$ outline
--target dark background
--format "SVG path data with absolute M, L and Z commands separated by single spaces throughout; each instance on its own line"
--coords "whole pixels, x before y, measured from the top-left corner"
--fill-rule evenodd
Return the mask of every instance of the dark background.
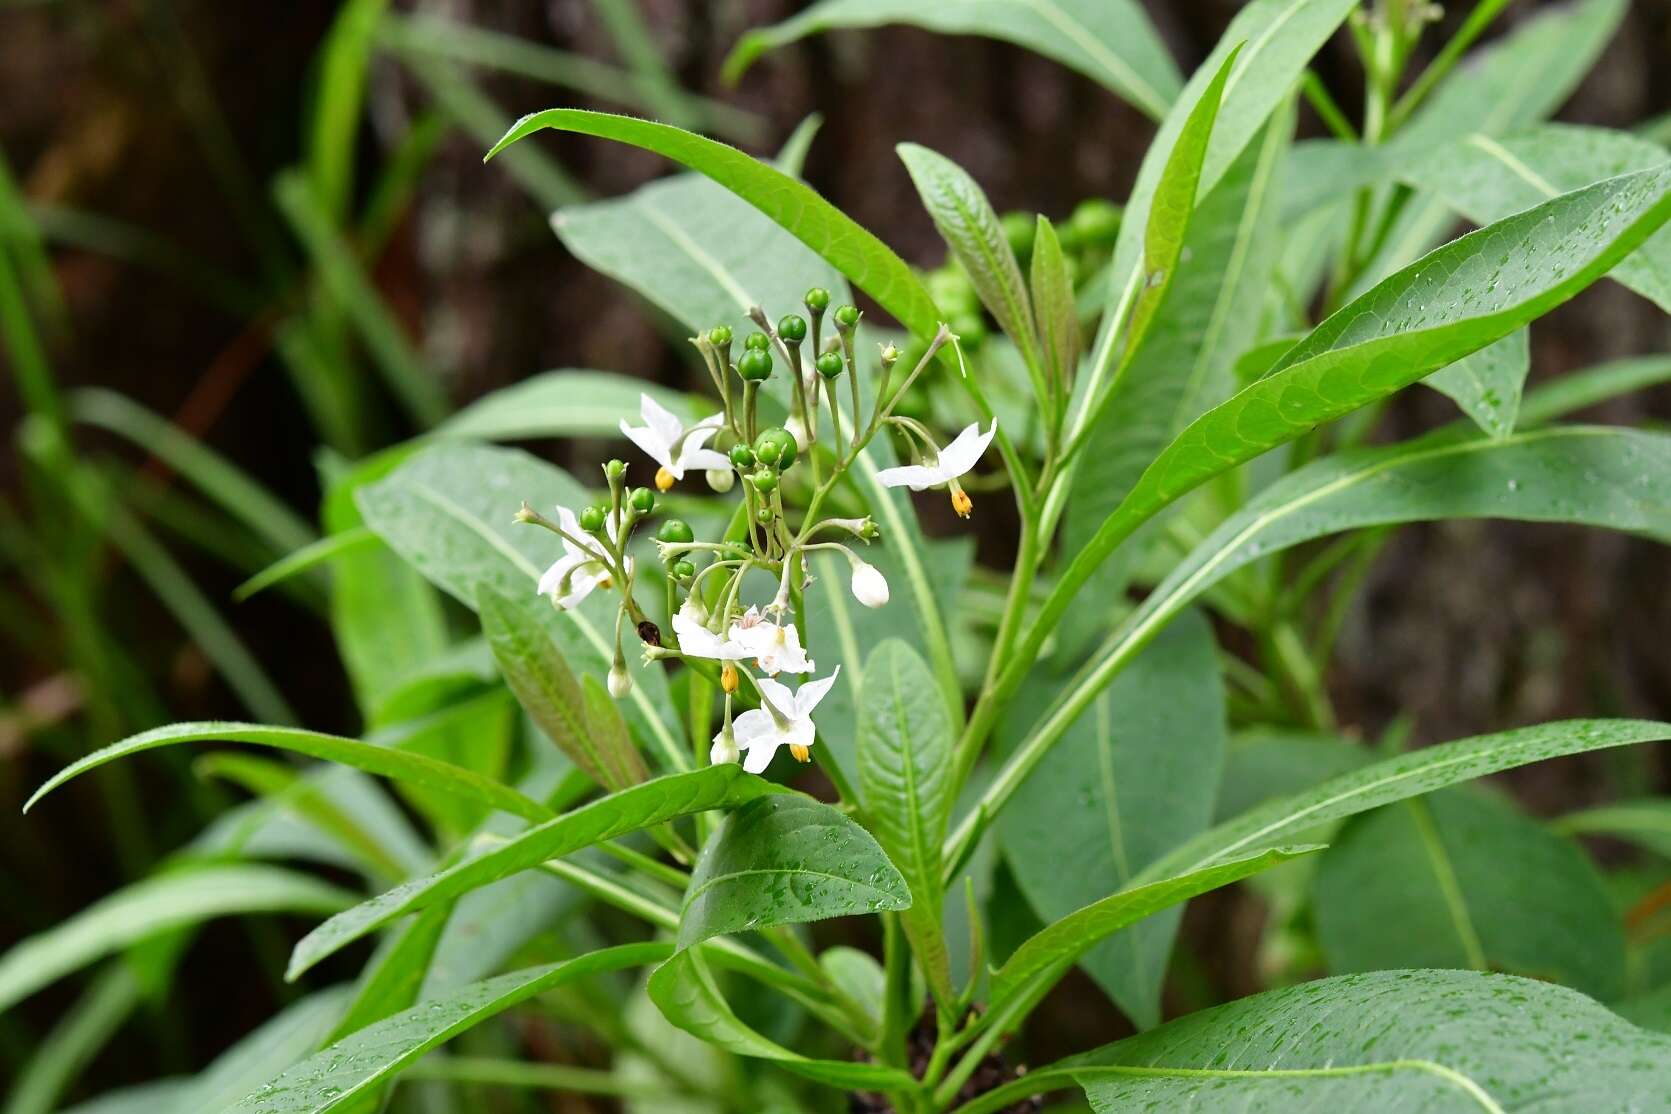
M 255 271 L 249 229 L 282 237 L 266 188 L 274 173 L 297 162 L 311 67 L 336 5 L 205 0 L 17 3 L 0 3 L 0 147 L 31 199 L 108 214 L 155 232 L 234 277 Z M 961 163 L 986 187 L 996 206 L 1064 216 L 1084 197 L 1123 198 L 1153 129 L 1141 114 L 1058 64 L 1005 45 L 898 28 L 818 37 L 764 58 L 733 91 L 719 85 L 719 62 L 744 27 L 779 20 L 799 5 L 772 0 L 702 3 L 642 0 L 657 41 L 686 87 L 745 106 L 770 121 L 762 151 L 772 151 L 809 112 L 825 118 L 805 174 L 819 190 L 915 263 L 936 265 L 944 251 L 891 148 L 902 139 L 924 143 Z M 1374 736 L 1402 711 L 1423 743 L 1571 715 L 1671 716 L 1671 587 L 1664 549 L 1601 531 L 1474 522 L 1405 529 L 1377 562 L 1328 680 L 1344 725 Z M 594 367 L 680 382 L 686 370 L 634 296 L 567 256 L 536 206 L 467 135 L 452 135 L 374 276 L 458 404 L 549 367 Z M 62 386 L 107 385 L 172 418 L 225 453 L 310 517 L 318 501 L 311 428 L 257 326 L 146 270 L 87 251 L 54 249 L 72 325 L 50 352 Z M 6 878 L 0 940 L 38 930 L 120 884 L 122 877 L 94 794 L 20 825 L 14 805 L 61 762 L 8 719 L 0 730 L 0 854 Z M 1559 118 L 1624 128 L 1671 109 L 1671 0 L 1635 0 L 1623 28 Z M 356 727 L 326 629 L 275 596 L 228 608 L 240 632 L 310 725 L 340 731 Z M 1618 357 L 1666 350 L 1666 317 L 1626 290 L 1604 282 L 1533 327 L 1533 381 Z M 172 718 L 238 717 L 242 711 L 144 588 L 114 559 L 107 573 L 119 631 L 162 679 Z M 417 7 L 605 59 L 614 53 L 590 3 L 456 0 Z M 536 140 L 596 196 L 616 195 L 669 170 L 649 153 L 568 137 Z M 360 162 L 369 170 L 388 152 L 427 96 L 397 65 L 385 60 L 373 67 Z M 1257 922 L 1205 901 L 1189 920 L 1227 994 L 1253 990 L 1249 956 Z M 1225 0 L 1153 1 L 1149 10 L 1186 74 L 1205 56 L 1238 6 Z M 274 1006 L 264 985 L 231 1000 L 173 1005 L 203 1019 L 183 1033 L 177 1068 L 199 1063 Z M 1592 801 L 1608 762 L 1658 762 L 1637 754 L 1539 767 L 1515 780 L 1535 812 Z M 55 648 L 3 646 L 0 672 L 7 708 L 62 692 Z M 183 967 L 185 985 L 240 976 L 249 961 L 245 937 L 216 927 Z M 1449 400 L 1414 389 L 1388 413 L 1387 435 L 1405 435 L 1452 419 Z M 565 102 L 552 87 L 484 72 L 480 80 L 509 115 Z M 1344 34 L 1317 60 L 1320 73 L 1354 115 L 1362 80 Z M 159 783 L 148 803 L 160 850 L 183 843 L 193 828 Z M 1671 392 L 1664 388 L 1607 405 L 1602 421 L 1671 419 Z M 63 987 L 33 999 L 3 1033 L 40 1031 L 70 1000 Z M 1056 1011 L 1074 1049 L 1102 1038 L 1107 1009 Z M 230 155 L 212 155 L 187 120 L 207 102 L 225 121 Z M 185 554 L 211 598 L 223 602 L 240 575 Z M 17 459 L 0 457 L 0 494 L 19 503 Z M 106 1083 L 156 1074 L 157 1064 L 114 1062 Z M 1000 561 L 1009 543 L 993 517 L 982 550 Z M 12 390 L 0 391 L 0 426 L 10 430 L 21 414 Z M 1521 1 L 1499 18 L 1495 35 L 1540 7 Z M 1458 4 L 1426 44 L 1441 41 L 1470 5 Z M 74 694 L 52 715 L 77 716 Z M 87 447 L 115 447 L 84 431 Z

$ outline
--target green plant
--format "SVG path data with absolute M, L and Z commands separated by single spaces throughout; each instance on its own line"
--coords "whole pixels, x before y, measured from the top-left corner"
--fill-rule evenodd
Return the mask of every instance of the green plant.
M 181 1085 L 183 1109 L 283 1112 L 374 1109 L 399 1077 L 559 1088 L 726 1109 L 838 1109 L 852 1092 L 901 1111 L 1002 1111 L 1045 1091 L 1081 1088 L 1095 1108 L 1580 1110 L 1649 1107 L 1666 1091 L 1669 1039 L 1611 1013 L 1664 1022 L 1662 986 L 1629 969 L 1623 921 L 1573 831 L 1651 831 L 1662 802 L 1573 816 L 1554 832 L 1464 782 L 1548 758 L 1671 738 L 1671 724 L 1611 718 L 1540 724 L 1406 752 L 1340 740 L 1322 674 L 1362 570 L 1396 524 L 1476 516 L 1579 523 L 1671 541 L 1671 439 L 1662 432 L 1559 423 L 1584 403 L 1671 377 L 1665 357 L 1579 373 L 1523 397 L 1529 325 L 1606 274 L 1667 307 L 1671 165 L 1655 143 L 1597 129 L 1537 127 L 1618 20 L 1618 2 L 1593 0 L 1543 16 L 1463 70 L 1454 65 L 1502 5 L 1486 2 L 1399 96 L 1427 5 L 1253 0 L 1189 82 L 1178 81 L 1135 4 L 994 5 L 984 29 L 1063 58 L 1152 113 L 1160 129 L 1122 211 L 1093 205 L 1068 238 L 1047 219 L 1003 219 L 956 164 L 915 144 L 899 153 L 952 258 L 928 280 L 797 178 L 804 136 L 771 165 L 667 123 L 554 108 L 513 125 L 490 158 L 549 128 L 654 150 L 696 172 L 559 214 L 558 237 L 684 325 L 712 395 L 656 394 L 604 373 L 551 372 L 440 421 L 429 436 L 336 470 L 324 514 L 327 536 L 261 579 L 266 584 L 329 563 L 341 637 L 369 723 L 365 740 L 249 724 L 181 724 L 134 736 L 72 764 L 35 794 L 141 750 L 222 740 L 290 751 L 391 780 L 428 826 L 427 842 L 394 811 L 357 804 L 331 766 L 298 769 L 232 753 L 216 760 L 263 805 L 203 853 L 249 857 L 280 813 L 303 823 L 305 852 L 361 874 L 368 899 L 285 870 L 217 864 L 148 879 L 0 959 L 0 1005 L 99 957 L 222 911 L 335 911 L 290 953 L 295 980 L 377 933 L 383 939 L 351 987 L 310 994 L 238 1062 Z M 1182 901 L 1246 879 L 1268 896 L 1274 990 L 1160 1023 Z M 999 1055 L 1076 965 L 1144 1032 L 1018 1076 Z M 620 1051 L 612 1070 L 538 1073 L 482 1023 L 536 999 L 558 1016 L 583 1018 Z M 968 544 L 926 534 L 904 489 L 944 488 L 957 519 L 1012 497 L 1017 553 L 1009 570 L 974 569 Z M 608 433 L 616 422 L 642 456 L 605 463 L 591 485 L 495 440 Z M 1371 441 L 1384 400 L 1422 381 L 1454 397 L 1469 418 L 1409 441 Z M 1357 129 L 1305 67 L 1344 23 L 1361 48 L 1366 115 Z M 907 6 L 828 0 L 743 51 L 833 25 L 905 18 L 970 30 Z M 862 916 L 870 951 L 819 939 L 805 924 Z M 828 802 L 759 776 L 800 762 L 825 776 Z M 1341 138 L 1293 144 L 1302 95 Z M 436 589 L 475 615 L 455 640 Z M 1435 247 L 1454 210 L 1481 227 Z M 1543 79 L 1534 96 L 1502 87 L 1527 67 Z M 855 289 L 899 325 L 893 332 L 857 310 Z M 456 1037 L 472 1055 L 424 1057 Z M 1303 983 L 1320 953 L 1335 977 Z M 625 917 L 575 918 L 581 903 Z

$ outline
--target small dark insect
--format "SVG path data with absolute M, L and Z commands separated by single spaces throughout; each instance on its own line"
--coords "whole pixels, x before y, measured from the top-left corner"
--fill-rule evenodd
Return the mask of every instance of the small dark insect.
M 652 647 L 658 647 L 662 646 L 659 628 L 654 622 L 647 619 L 637 623 L 637 634 L 643 642 Z

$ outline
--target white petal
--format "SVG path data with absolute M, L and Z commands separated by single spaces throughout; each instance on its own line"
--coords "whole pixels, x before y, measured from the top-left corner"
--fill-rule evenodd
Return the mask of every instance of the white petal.
M 888 468 L 879 471 L 876 478 L 884 487 L 895 487 L 906 486 L 915 491 L 921 491 L 945 482 L 947 478 L 938 469 L 917 465 Z
M 620 423 L 621 432 L 656 463 L 671 470 L 671 440 L 661 438 L 655 431 L 648 427 L 630 427 L 624 419 Z
M 794 702 L 796 721 L 811 722 L 809 717 L 820 701 L 824 698 L 839 676 L 841 667 L 838 665 L 828 677 L 808 682 L 802 685 L 796 694 Z
M 686 428 L 693 430 L 699 430 L 711 427 L 717 429 L 724 425 L 724 413 L 717 412 L 701 420 Z
M 708 658 L 717 658 L 726 641 L 689 616 L 682 609 L 672 617 L 671 624 L 679 642 L 680 651 L 685 655 Z
M 722 472 L 728 476 L 732 474 L 732 469 L 727 456 L 715 450 L 702 448 L 691 449 L 688 441 L 678 460 L 679 471 L 698 470 L 712 472 Z
M 964 428 L 953 441 L 939 453 L 938 471 L 947 479 L 960 476 L 970 471 L 983 455 L 996 433 L 997 420 L 995 416 L 987 431 L 981 434 L 977 421 Z
M 768 677 L 756 680 L 762 697 L 785 718 L 793 718 L 796 713 L 797 702 L 795 696 L 785 685 Z M 770 712 L 756 709 L 763 715 L 771 719 Z M 772 721 L 775 729 L 775 720 Z
M 558 609 L 567 610 L 577 606 L 610 574 L 601 566 L 592 561 L 579 565 L 570 579 L 570 593 L 554 600 Z
M 641 394 L 641 415 L 649 428 L 663 444 L 671 447 L 684 431 L 683 425 L 679 418 L 647 394 Z
M 585 562 L 583 558 L 567 554 L 551 565 L 541 577 L 537 587 L 537 594 L 548 595 L 556 591 L 570 570 Z
M 757 775 L 763 773 L 769 766 L 778 748 L 785 740 L 775 735 L 771 741 L 763 740 L 748 748 L 743 763 L 744 771 Z
M 739 714 L 735 719 L 733 725 L 733 732 L 739 746 L 746 749 L 753 745 L 770 739 L 778 734 L 776 723 L 768 711 L 761 709 L 750 709 Z

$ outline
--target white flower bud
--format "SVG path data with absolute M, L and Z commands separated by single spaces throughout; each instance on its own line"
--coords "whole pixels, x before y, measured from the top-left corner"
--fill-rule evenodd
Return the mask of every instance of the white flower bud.
M 710 469 L 705 472 L 706 481 L 713 492 L 724 494 L 731 490 L 735 481 L 735 471 L 729 467 L 722 469 Z
M 633 683 L 623 663 L 618 660 L 612 667 L 608 675 L 607 682 L 608 690 L 612 697 L 619 699 L 623 698 L 631 692 Z
M 888 603 L 890 596 L 889 587 L 882 573 L 875 566 L 863 561 L 855 561 L 853 565 L 851 586 L 853 594 L 860 603 L 869 608 L 880 608 Z
M 715 765 L 734 763 L 739 760 L 740 752 L 733 736 L 729 730 L 725 730 L 714 737 L 713 744 L 710 753 L 710 762 Z

